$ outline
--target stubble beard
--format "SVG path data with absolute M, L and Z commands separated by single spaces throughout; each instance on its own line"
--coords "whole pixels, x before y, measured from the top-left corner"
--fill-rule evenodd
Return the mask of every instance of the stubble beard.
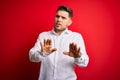
M 55 27 L 54 28 L 54 29 L 56 33 L 60 33 L 62 32 L 67 28 L 59 29 Z

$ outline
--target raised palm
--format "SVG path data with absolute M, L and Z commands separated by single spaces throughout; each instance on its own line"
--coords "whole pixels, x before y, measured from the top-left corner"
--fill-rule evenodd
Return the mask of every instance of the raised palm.
M 77 48 L 77 44 L 73 43 L 70 43 L 69 48 L 69 52 L 64 52 L 62 53 L 71 57 L 77 58 L 80 57 L 81 53 L 80 55 L 80 48 L 81 47 Z
M 41 48 L 41 52 L 44 53 L 48 53 L 49 54 L 57 50 L 56 48 L 52 48 L 52 40 L 50 39 L 46 39 L 48 40 L 44 39 L 44 43 L 43 45 L 40 41 Z

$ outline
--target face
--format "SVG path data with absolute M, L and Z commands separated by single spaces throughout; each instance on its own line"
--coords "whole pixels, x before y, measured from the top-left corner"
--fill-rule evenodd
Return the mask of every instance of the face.
M 70 24 L 71 26 L 72 21 L 70 17 L 69 18 L 69 13 L 68 12 L 59 10 L 60 11 L 57 11 L 54 24 L 54 28 L 56 32 L 60 32 L 61 30 L 61 32 L 65 30 Z

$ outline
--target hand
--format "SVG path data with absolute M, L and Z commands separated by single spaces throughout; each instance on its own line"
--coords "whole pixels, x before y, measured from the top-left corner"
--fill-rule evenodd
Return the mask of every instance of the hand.
M 40 43 L 41 47 L 41 52 L 44 53 L 49 53 L 49 54 L 57 50 L 56 48 L 52 48 L 52 40 L 50 39 L 46 39 L 48 40 L 44 39 L 44 44 L 43 46 L 41 41 Z
M 62 53 L 71 57 L 77 58 L 80 57 L 80 48 L 81 47 L 77 48 L 77 44 L 73 43 L 70 43 L 69 48 L 69 52 L 64 52 Z

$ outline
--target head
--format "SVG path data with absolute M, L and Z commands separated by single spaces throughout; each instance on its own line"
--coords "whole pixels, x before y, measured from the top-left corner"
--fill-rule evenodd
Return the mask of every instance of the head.
M 65 30 L 66 28 L 72 24 L 72 21 L 73 13 L 71 9 L 65 6 L 59 6 L 61 7 L 57 7 L 59 8 L 57 9 L 54 23 L 54 30 L 57 32 L 61 32 Z

